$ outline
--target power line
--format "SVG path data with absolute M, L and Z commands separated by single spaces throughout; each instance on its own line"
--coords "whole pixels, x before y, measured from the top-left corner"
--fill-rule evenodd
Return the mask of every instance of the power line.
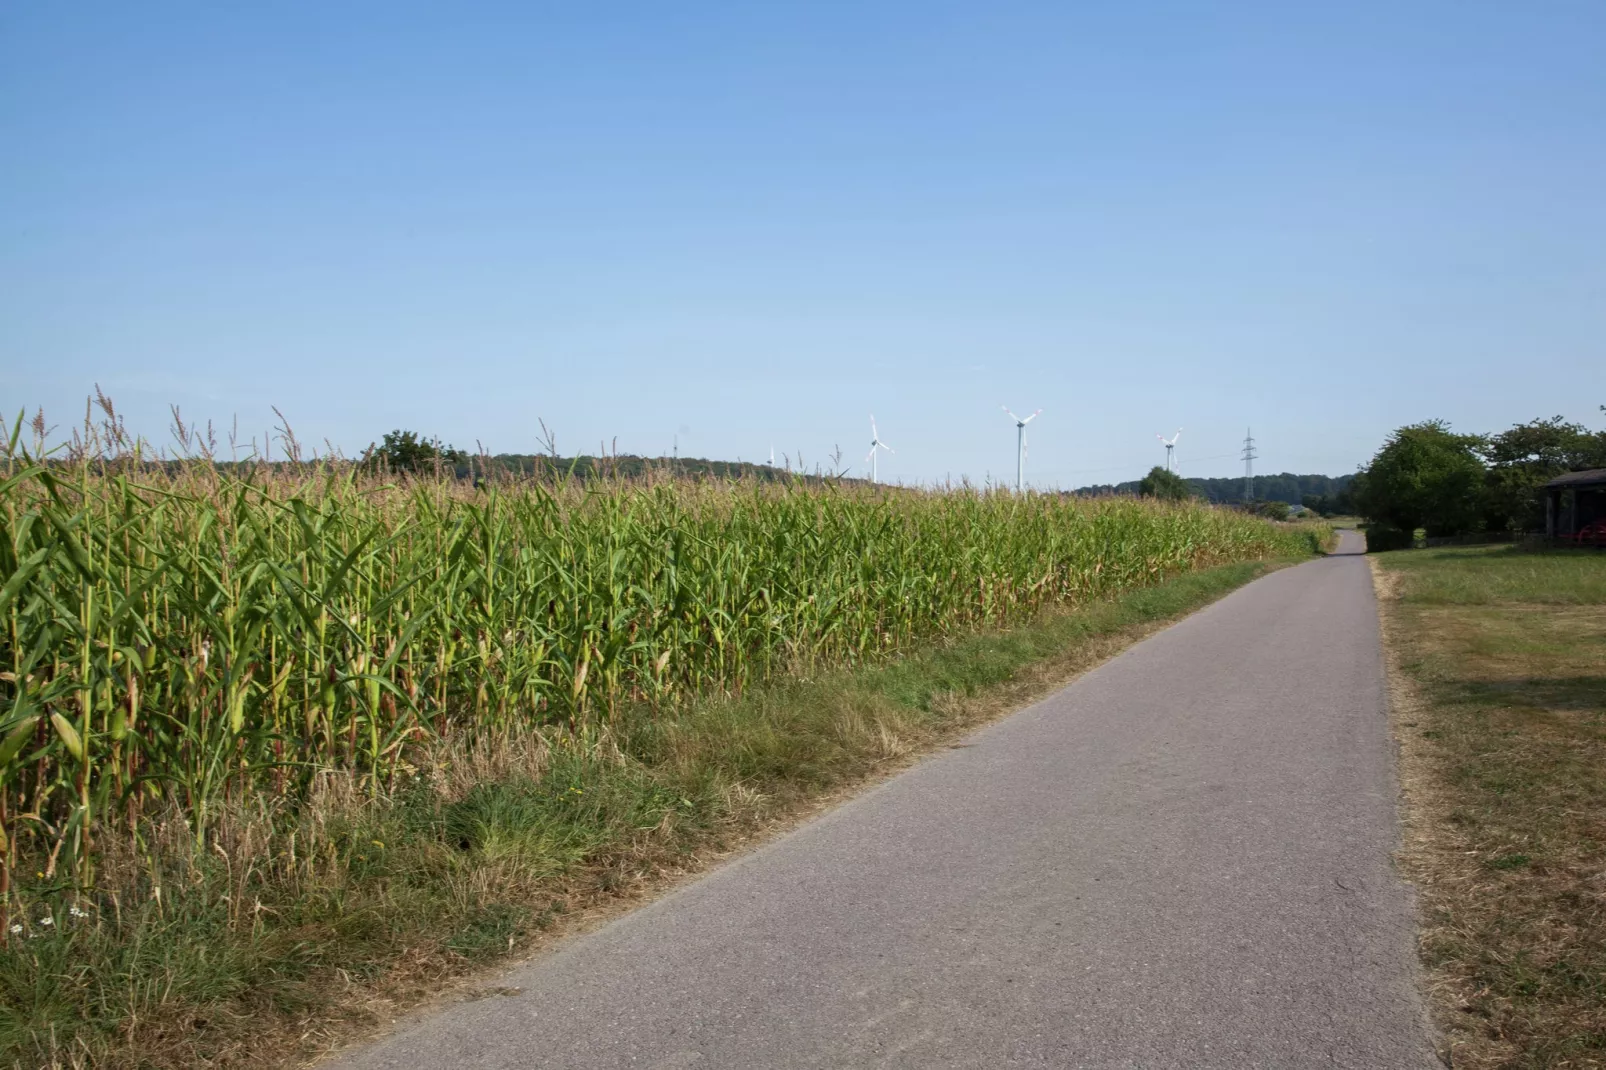
M 1251 429 L 1246 428 L 1246 436 L 1241 454 L 1245 464 L 1245 485 L 1244 498 L 1245 502 L 1253 502 L 1253 461 L 1259 456 L 1255 451 L 1255 443 Z

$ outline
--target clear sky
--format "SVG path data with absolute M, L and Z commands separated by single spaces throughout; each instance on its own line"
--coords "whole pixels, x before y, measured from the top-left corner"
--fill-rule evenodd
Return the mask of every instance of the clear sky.
M 11 3 L 0 8 L 0 404 L 70 422 L 97 381 L 147 436 L 165 437 L 168 403 L 260 439 L 278 404 L 304 439 L 355 450 L 397 426 L 500 452 L 534 451 L 543 417 L 566 453 L 614 441 L 624 451 L 762 459 L 771 450 L 822 462 L 837 443 L 859 465 L 873 411 L 889 444 L 883 478 L 1013 477 L 1014 429 L 998 407 L 1046 410 L 1032 427 L 1029 476 L 1043 486 L 1131 479 L 1164 457 L 1155 433 L 1186 426 L 1177 452 L 1185 475 L 1234 475 L 1245 425 L 1254 425 L 1264 471 L 1351 472 L 1394 425 L 1439 416 L 1468 432 L 1558 413 L 1599 426 L 1606 397 L 1606 2 L 1331 3 L 460 3 L 144 3 Z

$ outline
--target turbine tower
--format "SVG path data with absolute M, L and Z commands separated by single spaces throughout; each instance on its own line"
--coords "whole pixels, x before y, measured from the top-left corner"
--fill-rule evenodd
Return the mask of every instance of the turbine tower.
M 1025 430 L 1028 423 L 1042 413 L 1041 408 L 1023 419 L 1017 416 L 1005 404 L 1001 409 L 1016 422 L 1018 434 L 1018 447 L 1016 493 L 1023 492 L 1024 466 L 1026 455 L 1026 439 Z
M 1166 451 L 1166 471 L 1171 472 L 1174 470 L 1173 465 L 1173 454 L 1175 445 L 1183 429 L 1179 427 L 1174 435 L 1168 440 L 1162 435 L 1157 434 L 1157 438 L 1165 445 Z
M 870 418 L 872 429 L 872 444 L 865 460 L 870 464 L 872 485 L 877 482 L 877 456 L 878 450 L 883 449 L 890 453 L 895 453 L 894 449 L 880 440 L 873 415 L 871 413 Z

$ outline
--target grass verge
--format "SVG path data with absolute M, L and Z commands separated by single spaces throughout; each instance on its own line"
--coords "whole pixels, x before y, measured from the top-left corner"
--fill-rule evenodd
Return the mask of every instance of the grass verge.
M 1134 641 L 1277 566 L 1248 562 L 1188 574 L 1001 632 L 974 634 L 873 667 L 790 680 L 734 700 L 703 702 L 670 716 L 624 715 L 605 733 L 580 743 L 556 735 L 448 742 L 431 771 L 405 793 L 373 799 L 331 775 L 294 817 L 260 811 L 229 813 L 209 855 L 196 858 L 180 820 L 153 834 L 172 838 L 106 861 L 105 880 L 131 890 L 109 908 L 81 910 L 64 902 L 49 917 L 33 916 L 0 955 L 0 1064 L 21 1067 L 271 1066 L 298 1063 L 372 1030 L 496 960 L 535 950 L 553 936 L 620 909 L 805 816 L 938 744 L 1047 692 Z
M 1587 551 L 1531 552 L 1485 547 L 1391 552 L 1372 556 L 1388 647 L 1406 817 L 1402 864 L 1418 888 L 1431 999 L 1454 1067 L 1578 1067 L 1606 1065 L 1606 555 Z

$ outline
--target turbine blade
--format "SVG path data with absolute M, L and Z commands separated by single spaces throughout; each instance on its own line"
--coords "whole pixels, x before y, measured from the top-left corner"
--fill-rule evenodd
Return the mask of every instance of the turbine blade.
M 1021 422 L 1019 417 L 1010 410 L 1008 409 L 1007 405 L 1002 405 L 1001 408 L 1012 419 L 1019 423 Z
M 1023 424 L 1028 423 L 1039 415 L 1040 415 L 1043 410 L 1039 409 L 1020 422 Z

